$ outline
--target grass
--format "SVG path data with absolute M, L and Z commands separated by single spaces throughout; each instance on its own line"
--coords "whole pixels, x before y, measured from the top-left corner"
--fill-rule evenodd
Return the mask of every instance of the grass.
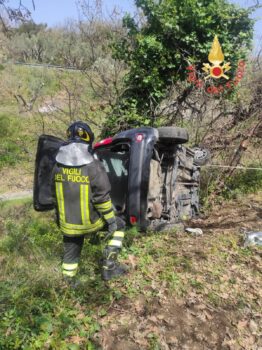
M 196 238 L 175 231 L 161 234 L 150 233 L 145 236 L 138 236 L 135 229 L 128 232 L 128 239 L 121 255 L 122 260 L 127 260 L 133 267 L 130 275 L 106 285 L 101 279 L 98 267 L 102 249 L 100 245 L 93 245 L 86 241 L 82 254 L 79 276 L 82 285 L 76 290 L 68 289 L 61 277 L 61 260 L 63 251 L 61 234 L 54 223 L 53 213 L 35 213 L 30 200 L 14 201 L 0 203 L 0 314 L 0 350 L 26 349 L 30 350 L 43 349 L 62 350 L 101 349 L 97 337 L 103 327 L 103 319 L 110 315 L 112 305 L 116 303 L 120 308 L 124 301 L 135 303 L 138 297 L 143 295 L 148 303 L 156 298 L 193 298 L 198 297 L 217 308 L 232 308 L 244 310 L 251 307 L 254 312 L 259 310 L 257 296 L 260 289 L 259 276 L 253 257 L 258 254 L 256 248 L 242 248 L 239 236 L 233 230 L 225 235 L 222 230 L 215 236 L 206 235 Z M 8 168 L 10 173 L 15 172 L 15 176 L 22 174 L 18 181 L 14 178 L 13 183 L 20 183 L 26 169 L 32 173 L 37 137 L 42 132 L 39 116 L 27 114 L 19 114 L 13 99 L 6 91 L 2 98 L 3 104 L 0 109 L 0 169 Z M 16 70 L 23 95 L 28 99 L 43 78 L 45 85 L 42 90 L 42 101 L 61 92 L 55 73 L 46 71 L 47 77 L 33 69 L 28 77 L 28 68 L 20 67 Z M 261 173 L 247 173 L 242 175 L 236 175 L 229 185 L 230 198 L 261 188 Z M 45 116 L 45 132 L 55 135 L 63 135 L 67 119 L 58 119 L 55 124 L 50 116 Z M 158 335 L 152 332 L 149 338 L 150 350 L 159 348 Z M 90 111 L 90 116 L 98 119 L 103 117 L 95 112 Z M 61 79 L 70 85 L 66 73 Z M 10 90 L 15 82 L 11 79 L 7 86 Z M 244 283 L 247 279 L 252 286 L 252 290 Z M 92 94 L 87 86 L 82 92 Z M 5 72 L 5 82 L 11 73 Z M 69 118 L 65 112 L 64 118 Z
M 22 174 L 23 170 L 29 163 L 34 161 L 35 150 L 36 144 L 35 140 L 41 132 L 41 124 L 38 118 L 38 107 L 44 96 L 51 96 L 59 90 L 57 82 L 54 72 L 38 69 L 31 69 L 28 67 L 23 67 L 12 65 L 7 65 L 0 73 L 1 78 L 0 91 L 1 100 L 0 115 L 0 135 L 1 139 L 0 148 L 0 169 L 17 167 L 21 169 Z M 32 105 L 32 109 L 29 108 L 30 102 Z M 25 106 L 23 101 L 26 101 L 27 107 Z
M 85 289 L 77 293 L 73 290 L 67 290 L 61 276 L 60 266 L 62 253 L 61 236 L 55 225 L 48 222 L 52 219 L 49 214 L 40 215 L 33 212 L 31 203 L 26 200 L 23 204 L 15 202 L 14 207 L 9 204 L 3 206 L 2 215 L 10 217 L 13 213 L 20 217 L 16 220 L 4 219 L 4 228 L 1 233 L 0 249 L 1 255 L 1 316 L 1 324 L 0 349 L 41 349 L 45 348 L 60 349 L 79 349 L 70 339 L 77 334 L 88 339 L 99 330 L 99 326 L 95 319 L 92 304 L 97 303 L 109 302 L 113 297 L 107 290 L 98 277 L 89 272 L 89 279 Z M 90 260 L 95 259 L 96 251 L 95 248 L 91 253 Z M 92 350 L 91 344 L 87 339 L 86 345 Z M 97 290 L 95 296 L 93 290 Z
M 169 298 L 199 298 L 217 308 L 242 310 L 252 307 L 253 312 L 258 311 L 257 294 L 259 287 L 259 272 L 252 259 L 257 254 L 255 249 L 241 247 L 239 237 L 233 232 L 216 236 L 192 237 L 175 231 L 159 234 L 138 235 L 134 228 L 128 232 L 128 239 L 120 258 L 133 266 L 131 273 L 127 276 L 106 284 L 100 279 L 99 262 L 101 257 L 102 245 L 93 245 L 86 241 L 83 249 L 79 273 L 81 284 L 77 289 L 67 288 L 61 276 L 62 242 L 61 234 L 55 224 L 52 212 L 38 213 L 33 210 L 31 201 L 26 199 L 18 201 L 1 202 L 0 239 L 0 311 L 2 316 L 0 320 L 0 349 L 6 350 L 25 349 L 31 350 L 42 349 L 62 350 L 73 349 L 102 349 L 96 337 L 101 331 L 104 317 L 110 314 L 112 304 L 121 304 L 123 300 L 135 303 L 138 297 L 144 295 L 149 309 L 151 300 L 165 296 L 165 301 Z M 153 333 L 147 338 L 151 350 L 158 347 L 157 335 Z M 251 281 L 251 289 L 244 283 L 247 279 Z
M 248 168 L 259 168 L 257 169 L 236 169 L 235 173 L 231 176 L 225 179 L 224 189 L 219 197 L 218 195 L 216 201 L 230 200 L 240 198 L 245 195 L 258 192 L 262 190 L 262 170 L 261 172 L 262 165 L 261 161 L 258 156 L 258 160 L 250 159 L 246 161 L 244 166 Z M 209 198 L 212 193 L 216 190 L 217 179 L 221 171 L 217 169 L 203 168 L 201 171 L 200 194 L 200 200 L 204 209 L 208 210 L 210 206 Z
M 6 113 L 0 113 L 0 136 L 1 140 L 0 149 L 0 169 L 5 166 L 12 166 L 16 164 L 20 161 L 26 158 L 25 153 L 21 152 L 21 131 L 14 115 L 9 115 Z
M 225 185 L 225 189 L 223 193 L 224 198 L 230 199 L 235 198 L 243 194 L 254 193 L 262 189 L 262 164 L 258 162 L 254 162 L 247 165 L 251 168 L 259 168 L 257 169 L 248 169 L 236 172 L 234 176 L 230 177 L 227 181 Z
M 6 65 L 0 72 L 0 95 L 1 99 L 0 114 L 0 169 L 2 174 L 1 193 L 30 189 L 32 187 L 36 149 L 39 135 L 44 133 L 64 138 L 66 129 L 72 121 L 81 119 L 90 123 L 96 136 L 98 136 L 107 110 L 101 107 L 104 102 L 102 98 L 95 97 L 87 76 L 79 72 L 73 72 L 59 71 L 51 69 L 10 65 Z M 51 113 L 39 114 L 39 108 L 53 103 L 56 105 L 56 110 Z M 22 103 L 23 99 L 27 106 Z
M 1 207 L 0 246 L 1 265 L 0 310 L 2 317 L 0 321 L 0 349 L 10 350 L 19 349 L 81 349 L 76 343 L 75 335 L 83 339 L 86 349 L 93 349 L 92 338 L 100 329 L 97 318 L 105 315 L 113 300 L 119 300 L 123 294 L 116 288 L 110 288 L 100 279 L 99 262 L 101 257 L 102 245 L 92 245 L 86 240 L 82 256 L 82 262 L 79 273 L 82 285 L 78 290 L 68 289 L 61 276 L 62 244 L 62 236 L 54 222 L 53 213 L 38 213 L 33 211 L 31 200 L 25 199 L 18 201 L 14 200 L 0 203 Z M 131 231 L 129 239 L 135 233 Z

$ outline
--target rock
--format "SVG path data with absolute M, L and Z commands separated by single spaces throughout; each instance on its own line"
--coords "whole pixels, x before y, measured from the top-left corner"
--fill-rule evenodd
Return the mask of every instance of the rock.
M 252 334 L 256 334 L 258 329 L 258 325 L 257 324 L 254 320 L 250 320 L 249 324 L 249 328 L 252 333 Z

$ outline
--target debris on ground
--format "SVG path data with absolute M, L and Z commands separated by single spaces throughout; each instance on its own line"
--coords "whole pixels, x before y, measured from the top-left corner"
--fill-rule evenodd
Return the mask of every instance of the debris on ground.
M 258 232 L 246 232 L 245 234 L 245 238 L 244 247 L 250 246 L 253 245 L 257 245 L 262 246 L 262 231 Z
M 196 236 L 203 235 L 203 232 L 201 228 L 193 228 L 187 227 L 189 228 L 185 228 L 185 230 L 186 232 Z
M 196 235 L 193 241 L 191 235 L 185 235 L 184 231 L 156 236 L 135 242 L 137 247 L 141 246 L 141 251 L 137 250 L 133 252 L 132 260 L 135 267 L 126 282 L 120 281 L 114 282 L 113 286 L 122 294 L 122 298 L 113 302 L 106 315 L 98 320 L 101 326 L 95 341 L 104 350 L 122 349 L 129 350 L 148 350 L 152 349 L 177 350 L 262 350 L 262 252 L 260 246 L 243 247 L 243 234 L 240 229 L 244 227 L 246 232 L 252 232 L 262 225 L 261 196 L 251 196 L 239 202 L 227 202 L 215 208 L 206 218 L 190 222 L 189 227 L 204 230 L 205 235 Z M 130 293 L 135 295 L 130 298 Z

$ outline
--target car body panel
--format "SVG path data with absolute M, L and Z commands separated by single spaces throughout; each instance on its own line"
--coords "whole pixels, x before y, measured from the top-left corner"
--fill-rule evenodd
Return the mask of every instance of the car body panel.
M 159 226 L 162 230 L 169 224 L 177 222 L 186 218 L 190 218 L 198 213 L 199 207 L 199 169 L 194 162 L 194 152 L 180 144 L 161 143 L 157 128 L 143 127 L 121 132 L 113 137 L 101 141 L 94 146 L 96 156 L 105 166 L 111 185 L 111 198 L 117 214 L 123 218 L 128 225 L 136 224 L 142 231 L 150 227 L 156 230 Z M 36 157 L 36 166 L 34 184 L 34 208 L 39 211 L 54 209 L 51 187 L 52 180 L 51 176 L 56 154 L 60 146 L 65 142 L 61 139 L 48 135 L 42 135 L 39 139 Z
M 135 218 L 137 225 L 143 229 L 147 227 L 148 223 L 146 217 L 146 212 L 148 204 L 147 201 L 150 165 L 154 146 L 158 139 L 158 133 L 156 129 L 148 127 L 143 127 L 141 128 L 133 129 L 121 132 L 112 138 L 112 142 L 104 145 L 104 144 L 99 143 L 95 145 L 95 151 L 99 159 L 101 159 L 104 148 L 111 148 L 120 143 L 121 142 L 128 142 L 130 145 L 129 169 L 128 176 L 128 185 L 126 197 L 126 218 L 130 223 L 130 218 Z M 114 189 L 113 187 L 111 192 L 113 201 L 114 195 Z

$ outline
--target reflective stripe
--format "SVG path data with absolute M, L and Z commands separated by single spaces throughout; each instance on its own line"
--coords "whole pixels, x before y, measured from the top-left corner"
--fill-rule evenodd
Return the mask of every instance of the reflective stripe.
M 113 211 L 112 211 L 109 213 L 104 215 L 104 218 L 107 220 L 115 217 L 115 215 Z
M 113 235 L 114 239 L 116 237 L 122 237 L 123 239 L 124 235 L 124 232 L 120 231 L 115 231 Z
M 68 229 L 84 230 L 88 230 L 88 229 L 102 225 L 103 227 L 104 223 L 104 222 L 102 218 L 99 218 L 96 222 L 91 224 L 87 226 L 86 226 L 79 224 L 62 223 L 61 222 L 61 227 L 70 228 Z
M 107 211 L 111 209 L 112 209 L 112 203 L 110 199 L 109 201 L 102 203 L 94 203 L 95 208 L 100 212 L 102 213 Z
M 122 242 L 123 240 L 123 238 L 121 237 L 117 237 L 113 236 L 112 239 L 113 240 Z
M 77 270 L 70 271 L 64 270 L 63 270 L 62 274 L 70 277 L 74 277 L 76 275 L 77 271 Z
M 122 247 L 122 241 L 113 239 L 109 241 L 108 246 L 121 247 Z
M 64 223 L 60 223 L 60 227 L 63 233 L 70 235 L 81 235 L 98 231 L 98 230 L 103 228 L 104 224 L 104 221 L 100 218 L 93 224 L 88 225 L 90 226 L 85 227 L 82 225 L 77 225 Z
M 85 220 L 84 211 L 85 213 L 84 206 L 83 191 L 83 187 L 84 186 L 80 185 L 80 205 L 81 217 L 82 223 L 83 225 Z
M 63 263 L 62 266 L 62 268 L 68 271 L 71 271 L 77 269 L 78 265 L 78 263 L 72 263 L 74 264 L 67 263 Z
M 63 188 L 63 184 L 61 182 L 57 182 L 55 183 L 56 187 L 56 194 L 58 202 L 59 213 L 59 217 L 62 222 L 65 222 L 65 212 L 64 203 Z
M 111 206 L 112 204 L 111 200 L 101 203 L 96 203 L 95 205 L 100 208 L 107 208 Z
M 91 223 L 90 219 L 89 206 L 89 189 L 88 185 L 80 185 L 80 198 L 81 216 L 83 225 L 90 225 Z
M 75 263 L 69 264 L 71 263 L 64 263 L 62 264 L 63 272 L 62 270 L 63 275 L 65 275 L 71 277 L 75 276 L 77 272 L 78 264 L 79 263 Z
M 85 213 L 86 217 L 86 223 L 90 225 L 91 221 L 90 220 L 89 203 L 89 187 L 88 185 L 84 185 L 85 189 L 85 203 L 86 209 Z

